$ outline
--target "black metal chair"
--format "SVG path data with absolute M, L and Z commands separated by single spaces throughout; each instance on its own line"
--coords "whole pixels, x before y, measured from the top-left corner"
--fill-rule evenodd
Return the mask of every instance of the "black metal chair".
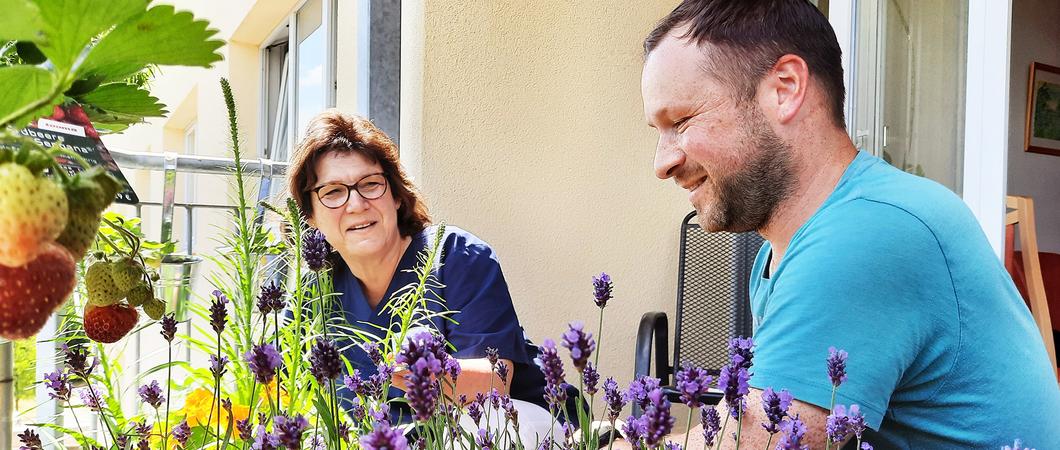
M 635 377 L 649 374 L 654 365 L 654 376 L 660 379 L 671 402 L 679 401 L 672 377 L 682 364 L 687 362 L 706 369 L 716 375 L 728 361 L 728 342 L 732 337 L 752 335 L 752 327 L 748 287 L 750 273 L 757 253 L 764 241 L 756 232 L 735 233 L 723 232 L 708 233 L 699 226 L 694 210 L 686 216 L 681 225 L 681 230 L 675 336 L 672 360 L 669 360 L 668 320 L 665 312 L 650 312 L 643 315 L 639 326 L 635 355 Z M 700 400 L 707 404 L 717 404 L 721 394 L 710 393 Z M 634 404 L 633 413 L 638 416 L 641 412 Z

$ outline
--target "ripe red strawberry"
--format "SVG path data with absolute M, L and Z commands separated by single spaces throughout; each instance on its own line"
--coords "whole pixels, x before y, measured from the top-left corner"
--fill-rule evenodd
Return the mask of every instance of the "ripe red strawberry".
M 125 304 L 116 304 L 107 306 L 87 306 L 83 316 L 83 325 L 87 336 L 92 340 L 103 343 L 113 343 L 118 341 L 132 330 L 138 321 L 138 314 L 136 309 Z
M 62 247 L 53 243 L 46 243 L 42 252 L 33 260 L 23 266 L 13 268 L 0 265 L 0 336 L 9 339 L 23 339 L 34 335 L 41 329 L 49 317 L 68 297 L 76 285 L 76 264 L 72 256 Z
M 55 240 L 66 226 L 68 218 L 68 200 L 61 187 L 49 179 L 36 175 L 27 167 L 14 163 L 0 164 L 0 237 L 0 265 L 15 267 L 21 266 L 33 260 L 44 249 L 43 244 Z

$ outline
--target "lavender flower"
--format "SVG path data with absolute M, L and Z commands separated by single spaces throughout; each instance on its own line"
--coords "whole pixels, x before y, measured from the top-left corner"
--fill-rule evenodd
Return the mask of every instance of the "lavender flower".
M 249 417 L 245 419 L 237 420 L 235 427 L 237 431 L 237 434 L 241 440 L 247 441 L 251 440 L 252 436 L 253 427 L 252 426 L 251 418 Z
M 828 439 L 833 442 L 840 442 L 853 434 L 860 440 L 866 426 L 863 415 L 861 413 L 858 405 L 851 405 L 848 412 L 846 408 L 842 405 L 836 405 L 834 409 L 827 419 L 826 428 Z
M 264 385 L 269 383 L 275 374 L 276 369 L 280 366 L 282 360 L 275 347 L 271 344 L 260 344 L 255 346 L 244 355 L 244 359 L 253 373 L 257 382 Z
M 558 411 L 566 401 L 566 384 L 564 381 L 564 376 L 563 365 L 555 346 L 555 341 L 545 338 L 540 348 L 538 357 L 533 360 L 537 364 L 544 374 L 546 382 L 545 391 L 545 398 L 551 410 Z
M 279 438 L 276 434 L 267 432 L 263 422 L 258 425 L 252 446 L 251 445 L 252 450 L 277 450 L 281 445 Z
M 626 403 L 621 391 L 619 390 L 617 382 L 612 377 L 608 377 L 603 384 L 604 394 L 604 400 L 607 406 L 607 415 L 610 422 L 615 422 L 619 416 Z
M 866 442 L 862 442 L 860 448 L 860 450 L 874 450 L 872 445 L 870 443 Z M 1029 448 L 1025 450 L 1035 450 Z
M 309 448 L 311 450 L 326 450 L 326 445 L 323 436 L 319 435 L 320 434 L 316 434 L 310 439 Z
M 369 357 L 372 362 L 377 366 L 381 364 L 383 357 L 381 352 L 377 343 L 373 342 L 366 342 L 361 345 L 361 347 L 366 353 Z
M 19 450 L 43 450 L 43 446 L 40 437 L 32 429 L 26 429 L 23 433 L 17 434 L 22 444 L 19 448 Z
M 501 397 L 501 404 L 502 408 L 505 412 L 505 415 L 508 422 L 512 424 L 517 433 L 519 429 L 518 416 L 518 411 L 515 407 L 512 401 L 510 396 L 506 395 Z
M 353 401 L 353 405 L 351 409 L 351 415 L 356 422 L 360 422 L 363 421 L 367 414 L 365 407 L 361 403 L 359 398 L 355 398 Z
M 224 331 L 225 325 L 227 321 L 227 312 L 225 306 L 228 300 L 224 293 L 219 290 L 214 290 L 211 294 L 215 297 L 210 306 L 210 324 L 215 333 L 220 334 Z
M 670 441 L 668 441 L 664 446 L 664 450 L 683 450 L 683 448 L 680 444 Z
M 575 366 L 579 371 L 583 370 L 588 360 L 592 353 L 596 348 L 596 344 L 591 333 L 583 331 L 584 324 L 580 322 L 573 322 L 569 324 L 569 330 L 562 335 L 562 345 L 570 350 L 571 358 Z
M 282 446 L 290 450 L 298 450 L 301 446 L 301 440 L 303 432 L 308 426 L 308 420 L 299 414 L 292 418 L 282 415 L 274 416 L 273 423 L 273 428 L 277 438 Z
M 397 430 L 392 429 L 387 422 L 373 424 L 373 431 L 361 437 L 359 442 L 363 450 L 408 450 L 408 445 L 407 440 L 401 432 Z
M 139 388 L 138 391 L 140 397 L 143 402 L 157 409 L 164 402 L 165 398 L 162 394 L 161 388 L 156 380 L 152 380 L 150 384 L 144 385 Z
M 799 418 L 797 414 L 795 417 L 783 421 L 781 425 L 781 437 L 776 448 L 778 450 L 808 450 L 809 446 L 801 442 L 807 430 L 803 422 Z
M 792 401 L 793 397 L 786 389 L 777 393 L 771 387 L 767 387 L 763 392 L 761 396 L 762 403 L 768 422 L 761 425 L 769 434 L 774 434 L 780 431 L 779 424 L 787 415 L 787 411 Z
M 272 312 L 280 312 L 284 307 L 286 302 L 283 298 L 283 289 L 274 281 L 269 284 L 261 286 L 257 304 L 258 310 L 263 314 L 268 314 Z
M 714 440 L 720 431 L 721 425 L 720 415 L 715 406 L 709 406 L 701 410 L 701 422 L 703 429 L 704 438 L 706 445 L 711 446 L 714 444 Z
M 87 379 L 97 365 L 95 358 L 90 365 L 88 362 L 88 350 L 81 345 L 76 345 L 72 347 L 63 344 L 62 350 L 64 354 L 66 364 L 70 371 L 84 379 Z
M 595 395 L 598 391 L 597 387 L 600 379 L 600 376 L 598 372 L 591 362 L 588 362 L 582 372 L 582 381 L 585 392 L 591 396 Z
M 116 436 L 115 442 L 115 446 L 120 450 L 124 450 L 128 447 L 130 436 L 123 434 Z
M 91 410 L 96 412 L 100 411 L 100 406 L 99 401 L 101 397 L 99 393 L 94 386 L 90 385 L 79 390 L 79 395 L 83 404 Z
M 639 449 L 643 448 L 643 438 L 647 431 L 646 425 L 644 419 L 630 416 L 626 421 L 622 428 L 623 433 L 634 449 Z
M 338 434 L 341 439 L 346 442 L 349 442 L 350 435 L 351 431 L 351 427 L 350 423 L 345 421 L 340 421 L 338 428 Z
M 406 393 L 406 397 L 416 419 L 420 421 L 427 421 L 433 414 L 440 392 L 440 386 L 435 379 L 443 373 L 442 361 L 446 356 L 441 342 L 432 333 L 424 331 L 415 335 L 404 344 L 396 359 L 399 364 L 406 364 L 409 372 L 404 376 L 409 388 Z
M 491 365 L 491 368 L 495 368 L 499 360 L 499 353 L 498 349 L 491 347 L 487 347 L 485 350 L 485 355 L 487 359 Z
M 753 350 L 754 343 L 752 338 L 747 338 L 738 337 L 731 339 L 729 348 L 734 364 L 749 370 L 752 366 Z M 739 363 L 736 363 L 736 356 L 740 357 Z
M 310 371 L 320 384 L 337 378 L 342 371 L 340 354 L 334 342 L 329 339 L 318 339 L 311 350 L 310 361 Z
M 172 342 L 176 333 L 177 323 L 174 312 L 164 315 L 160 322 L 162 328 L 161 333 L 162 337 L 168 342 Z
M 477 426 L 479 425 L 483 414 L 482 403 L 478 401 L 472 401 L 467 407 L 468 415 Z
M 1015 439 L 1014 443 L 1012 447 L 1006 446 L 1008 445 L 1002 447 L 1002 450 L 1034 450 L 1028 447 L 1022 447 L 1022 443 L 1020 439 Z M 862 447 L 864 447 L 868 443 L 863 443 Z M 871 450 L 871 445 L 868 449 Z
M 542 439 L 538 446 L 537 450 L 552 450 L 555 445 L 555 443 L 550 434 Z
M 317 272 L 324 268 L 327 262 L 327 259 L 332 250 L 323 233 L 316 229 L 310 229 L 303 239 L 302 255 L 311 271 Z
M 645 432 L 644 437 L 648 447 L 655 447 L 672 429 L 676 419 L 670 413 L 670 402 L 668 401 L 660 388 L 656 388 L 648 394 L 649 404 L 642 417 L 645 424 Z
M 507 364 L 503 361 L 499 361 L 496 366 L 495 372 L 500 379 L 503 385 L 507 385 L 508 381 L 509 369 Z
M 613 288 L 613 284 L 610 277 L 607 273 L 601 273 L 599 277 L 593 277 L 593 289 L 594 301 L 599 308 L 604 308 L 609 300 L 614 297 L 612 296 Z
M 738 354 L 733 356 L 733 363 L 723 367 L 719 375 L 718 386 L 719 390 L 723 391 L 725 400 L 728 406 L 730 415 L 734 418 L 738 419 L 744 403 L 744 398 L 749 391 L 749 387 L 748 383 L 750 376 L 746 368 L 741 365 L 742 361 L 742 357 Z
M 680 398 L 683 403 L 691 408 L 699 408 L 702 404 L 700 397 L 706 394 L 712 379 L 704 369 L 686 363 L 681 370 L 679 370 L 675 376 L 677 389 L 681 394 Z
M 492 450 L 494 438 L 493 434 L 488 431 L 484 429 L 480 428 L 477 435 L 476 439 L 476 443 L 479 448 L 483 450 Z
M 350 392 L 355 394 L 359 394 L 362 389 L 363 380 L 362 380 L 359 369 L 354 369 L 352 375 L 345 375 L 343 378 L 343 383 Z
M 216 355 L 212 354 L 209 356 L 210 366 L 210 371 L 214 376 L 216 378 L 220 378 L 226 371 L 226 367 L 229 361 L 227 357 L 223 356 L 219 357 Z
M 143 437 L 146 437 L 150 435 L 154 425 L 148 423 L 144 422 L 132 422 L 132 426 L 133 432 Z
M 651 391 L 660 387 L 660 380 L 656 378 L 644 375 L 630 382 L 629 387 L 624 396 L 625 400 L 632 404 L 636 404 L 642 409 L 646 409 L 649 402 L 648 395 Z
M 50 398 L 61 401 L 69 401 L 71 390 L 70 382 L 66 373 L 60 370 L 56 370 L 56 371 L 45 374 L 44 379 L 48 392 Z
M 186 446 L 191 434 L 191 430 L 188 424 L 186 419 L 183 420 L 176 426 L 171 430 L 171 436 L 182 446 Z
M 827 360 L 827 364 L 828 374 L 833 386 L 837 387 L 843 383 L 846 379 L 846 362 L 848 355 L 846 351 L 842 350 L 838 350 L 834 347 L 829 347 L 829 356 Z

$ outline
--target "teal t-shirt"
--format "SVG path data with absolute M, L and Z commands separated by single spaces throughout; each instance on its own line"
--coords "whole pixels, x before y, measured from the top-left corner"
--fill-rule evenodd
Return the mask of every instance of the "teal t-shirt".
M 900 171 L 865 152 L 859 152 L 828 199 L 794 235 L 778 267 L 769 268 L 770 246 L 767 242 L 758 254 L 750 282 L 756 349 L 751 385 L 757 388 L 787 389 L 801 401 L 828 408 L 832 390 L 825 363 L 830 345 L 847 351 L 848 378 L 838 389 L 836 404 L 859 404 L 871 429 L 864 438 L 878 449 L 916 449 L 999 448 L 1017 438 L 1038 450 L 1060 448 L 1060 389 L 1031 315 L 973 215 L 960 198 L 938 183 Z

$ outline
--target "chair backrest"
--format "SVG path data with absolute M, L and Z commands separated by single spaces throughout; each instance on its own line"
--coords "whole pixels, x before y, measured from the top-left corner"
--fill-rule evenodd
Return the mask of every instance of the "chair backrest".
M 1006 205 L 1011 211 L 1006 213 L 1006 225 L 1014 225 L 1018 227 L 1023 264 L 1023 270 L 1026 276 L 1025 283 L 1028 299 L 1028 305 L 1041 334 L 1049 357 L 1055 370 L 1057 363 L 1053 332 L 1042 272 L 1039 259 L 1035 225 L 1033 201 L 1030 197 L 1008 196 L 1006 200 Z M 1006 263 L 1010 259 L 1006 253 Z M 1012 251 L 1010 246 L 1005 252 Z
M 681 226 L 681 246 L 678 279 L 677 311 L 674 348 L 674 371 L 678 370 L 681 364 L 687 362 L 717 373 L 728 361 L 728 342 L 732 337 L 752 335 L 752 325 L 748 287 L 752 267 L 757 253 L 764 241 L 756 232 L 737 233 L 721 232 L 709 233 L 702 229 L 696 220 L 696 213 L 687 214 Z

